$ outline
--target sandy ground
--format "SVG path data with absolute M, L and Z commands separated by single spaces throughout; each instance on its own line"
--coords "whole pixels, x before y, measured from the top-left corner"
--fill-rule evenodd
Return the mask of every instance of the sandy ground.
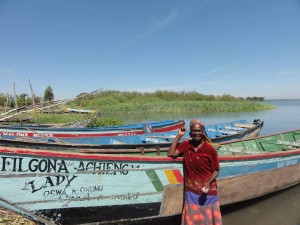
M 15 213 L 10 211 L 3 208 L 0 208 L 0 225 L 14 225 L 18 224 L 25 225 L 36 225 L 36 223 L 29 220 Z

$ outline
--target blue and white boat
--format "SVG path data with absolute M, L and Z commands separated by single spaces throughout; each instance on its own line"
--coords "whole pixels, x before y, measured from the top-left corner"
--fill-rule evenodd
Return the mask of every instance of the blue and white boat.
M 88 137 L 49 137 L 45 138 L 35 137 L 19 137 L 5 133 L 2 134 L 0 140 L 0 145 L 7 145 L 28 147 L 51 148 L 76 148 L 80 149 L 84 148 L 91 149 L 100 149 L 98 152 L 102 149 L 151 149 L 164 148 L 170 146 L 178 132 L 178 130 L 155 133 L 148 132 L 145 134 L 112 136 Z M 240 120 L 213 125 L 205 126 L 207 136 L 215 143 L 234 140 L 235 139 L 242 139 L 257 136 L 262 128 L 264 122 L 257 119 L 250 123 L 245 120 Z M 189 129 L 183 138 L 184 139 L 189 138 Z
M 156 121 L 144 123 L 132 124 L 120 126 L 91 127 L 68 127 L 38 126 L 30 125 L 32 126 L 10 125 L 0 125 L 0 135 L 12 136 L 21 137 L 44 138 L 49 138 L 53 137 L 58 138 L 82 138 L 108 136 L 125 136 L 142 134 L 149 133 L 155 133 L 166 132 L 176 130 L 181 127 L 185 124 L 183 120 L 166 120 L 162 121 Z

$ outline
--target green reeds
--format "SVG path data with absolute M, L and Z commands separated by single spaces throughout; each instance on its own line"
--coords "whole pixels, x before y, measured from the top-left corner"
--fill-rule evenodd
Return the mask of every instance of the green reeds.
M 225 94 L 221 96 L 205 95 L 198 93 L 194 91 L 190 92 L 185 92 L 157 91 L 153 93 L 128 92 L 112 91 L 104 91 L 96 94 L 89 95 L 84 99 L 76 100 L 69 103 L 69 104 L 78 105 L 85 108 L 92 109 L 96 109 L 100 111 L 102 115 L 109 114 L 130 114 L 159 113 L 180 113 L 184 112 L 189 113 L 218 112 L 240 112 L 251 111 L 268 110 L 276 107 L 272 105 L 263 104 L 263 101 L 258 102 L 246 100 Z
M 56 114 L 46 113 L 37 113 L 37 121 L 34 119 L 31 120 L 31 123 L 45 124 L 52 125 L 58 125 L 79 124 L 81 122 L 89 119 L 92 118 L 92 115 L 74 113 Z M 89 127 L 102 126 L 115 126 L 124 125 L 124 124 L 121 120 L 113 118 L 107 118 L 97 117 L 88 125 Z M 22 115 L 22 117 L 26 117 L 31 114 L 27 113 Z
M 159 101 L 157 102 L 138 102 L 122 103 L 111 105 L 103 105 L 99 106 L 99 110 L 100 110 L 102 114 L 126 114 L 157 113 L 180 113 L 184 112 L 189 113 L 196 113 L 219 112 L 240 112 L 255 111 L 275 109 L 275 106 L 253 102 L 243 101 L 232 102 L 224 101 L 177 101 L 167 102 Z

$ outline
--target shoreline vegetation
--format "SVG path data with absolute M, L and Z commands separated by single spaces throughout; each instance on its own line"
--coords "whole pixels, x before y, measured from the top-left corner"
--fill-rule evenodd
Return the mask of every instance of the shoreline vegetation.
M 195 92 L 183 92 L 158 91 L 151 93 L 110 91 L 110 90 L 90 94 L 86 93 L 82 93 L 74 100 L 69 102 L 62 106 L 71 108 L 95 110 L 100 113 L 99 118 L 95 119 L 90 126 L 110 126 L 127 124 L 126 122 L 118 120 L 118 115 L 127 114 L 140 114 L 163 113 L 195 113 L 224 112 L 244 112 L 268 110 L 276 108 L 276 106 L 264 103 L 264 97 L 253 97 L 241 98 L 225 94 L 221 96 L 205 95 Z M 59 124 L 85 120 L 93 115 L 79 114 L 73 114 L 69 113 L 63 114 L 57 114 L 38 112 L 31 121 L 37 120 L 41 124 Z M 29 116 L 29 113 L 21 116 Z M 52 104 L 48 102 L 44 104 Z

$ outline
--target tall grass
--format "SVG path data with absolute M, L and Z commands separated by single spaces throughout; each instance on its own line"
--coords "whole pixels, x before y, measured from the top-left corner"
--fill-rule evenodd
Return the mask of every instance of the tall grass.
M 110 91 L 105 91 L 98 93 L 87 95 L 83 98 L 74 100 L 71 104 L 79 105 L 84 107 L 88 106 L 112 104 L 120 103 L 137 102 L 145 102 L 176 101 L 239 101 L 242 99 L 229 95 L 225 94 L 221 96 L 208 95 L 204 95 L 200 93 L 194 92 L 196 91 L 188 92 L 183 91 L 181 92 L 161 91 L 157 91 L 153 93 L 149 93 L 147 92 L 143 93 L 139 92 L 128 92 L 126 91 L 122 92 L 118 91 L 114 91 L 108 90 Z
M 156 102 L 134 103 L 121 103 L 113 105 L 104 105 L 100 106 L 101 114 L 130 114 L 153 113 L 172 113 L 176 112 L 180 113 L 184 112 L 191 113 L 218 112 L 242 112 L 251 111 L 268 110 L 274 108 L 274 106 L 253 102 L 239 101 L 241 102 L 235 102 L 217 101 L 219 102 L 211 101 L 175 101 L 171 102 Z
M 72 113 L 61 114 L 37 113 L 37 116 L 31 119 L 30 123 L 57 125 L 61 124 L 62 125 L 70 125 L 74 124 L 75 126 L 81 122 L 85 120 L 89 119 L 93 117 L 93 115 L 82 114 Z M 119 119 L 112 117 L 114 116 L 109 116 L 109 118 L 105 117 L 98 117 L 93 120 L 89 125 L 89 127 L 102 126 L 115 126 L 124 125 L 125 123 Z M 25 118 L 32 115 L 30 114 L 32 113 L 25 113 L 20 116 L 20 118 Z
M 105 91 L 94 95 L 89 95 L 84 99 L 80 100 L 76 100 L 68 104 L 71 104 L 91 109 L 99 109 L 102 115 L 107 114 L 115 115 L 120 114 L 128 114 L 154 113 L 189 112 L 234 112 L 251 111 L 266 110 L 275 108 L 275 106 L 263 104 L 263 102 L 248 101 L 225 94 L 221 96 L 205 95 L 195 92 L 181 92 L 159 91 L 152 93 L 129 92 L 111 91 Z

